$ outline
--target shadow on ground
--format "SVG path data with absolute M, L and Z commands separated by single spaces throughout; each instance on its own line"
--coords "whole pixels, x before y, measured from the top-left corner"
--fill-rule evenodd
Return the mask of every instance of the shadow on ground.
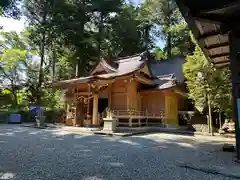
M 55 130 L 44 130 L 31 128 L 21 127 L 17 125 L 0 125 L 0 179 L 17 179 L 22 180 L 35 179 L 52 179 L 69 179 L 73 180 L 78 179 L 88 180 L 123 179 L 154 179 L 193 179 L 230 179 L 226 176 L 220 176 L 197 171 L 190 169 L 181 167 L 181 164 L 196 164 L 210 166 L 235 167 L 233 161 L 235 154 L 231 153 L 221 152 L 222 143 L 217 141 L 209 141 L 186 136 L 165 134 L 151 134 L 139 136 L 125 137 L 114 137 L 84 134 L 77 134 Z

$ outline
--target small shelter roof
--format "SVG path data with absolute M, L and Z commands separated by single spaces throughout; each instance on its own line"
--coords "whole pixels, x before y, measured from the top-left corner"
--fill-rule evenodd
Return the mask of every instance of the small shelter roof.
M 229 37 L 228 33 L 230 30 L 238 28 L 238 22 L 240 17 L 239 13 L 240 9 L 240 0 L 201 0 L 197 1 L 189 0 L 176 0 L 177 4 L 185 19 L 192 31 L 198 43 L 203 50 L 204 53 L 216 67 L 224 67 L 229 65 Z

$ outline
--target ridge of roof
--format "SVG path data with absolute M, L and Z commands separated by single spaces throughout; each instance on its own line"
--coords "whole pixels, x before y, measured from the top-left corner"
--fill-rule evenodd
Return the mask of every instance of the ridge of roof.
M 130 61 L 132 61 L 133 58 L 136 58 L 140 56 L 141 55 L 134 55 L 130 56 L 119 58 L 113 61 L 113 62 L 118 63 Z
M 108 69 L 110 69 L 112 71 L 117 72 L 117 69 L 110 65 L 105 59 L 101 59 L 100 63 L 105 67 Z
M 118 58 L 112 62 L 120 63 L 118 62 L 124 62 L 133 60 L 133 58 L 140 57 L 141 57 L 141 60 L 146 60 L 145 55 L 146 57 L 146 52 L 141 52 L 143 53 L 140 53 L 129 56 L 122 57 Z
M 158 64 L 165 63 L 169 63 L 176 60 L 177 58 L 179 60 L 180 59 L 184 61 L 186 61 L 186 57 L 184 56 L 173 56 L 169 59 L 160 60 L 156 59 L 152 59 L 150 62 L 150 64 Z

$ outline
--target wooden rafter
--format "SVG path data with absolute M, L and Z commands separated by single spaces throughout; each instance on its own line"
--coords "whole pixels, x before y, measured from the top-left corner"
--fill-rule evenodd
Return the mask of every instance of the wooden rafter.
M 225 61 L 214 62 L 215 66 L 216 65 L 222 64 L 229 63 L 229 60 L 225 60 Z
M 209 45 L 210 46 L 205 46 L 205 48 L 209 50 L 212 49 L 222 47 L 229 46 L 229 43 L 227 42 L 221 42 L 221 43 Z
M 202 35 L 197 38 L 199 40 L 206 40 L 204 39 L 212 36 L 216 36 L 219 35 L 219 32 L 217 31 L 211 31 Z
M 211 58 L 217 58 L 225 56 L 229 56 L 229 53 L 219 53 L 221 54 L 216 54 L 208 56 Z

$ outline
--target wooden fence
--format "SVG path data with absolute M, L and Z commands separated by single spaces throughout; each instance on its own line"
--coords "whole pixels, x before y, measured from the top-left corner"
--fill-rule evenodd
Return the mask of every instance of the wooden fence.
M 142 126 L 157 125 L 163 125 L 164 123 L 164 112 L 162 111 L 157 112 L 159 113 L 152 113 L 147 111 L 129 110 L 112 110 L 112 113 L 113 117 L 117 119 L 117 125 L 120 126 L 125 126 L 134 127 L 138 126 L 138 127 Z

